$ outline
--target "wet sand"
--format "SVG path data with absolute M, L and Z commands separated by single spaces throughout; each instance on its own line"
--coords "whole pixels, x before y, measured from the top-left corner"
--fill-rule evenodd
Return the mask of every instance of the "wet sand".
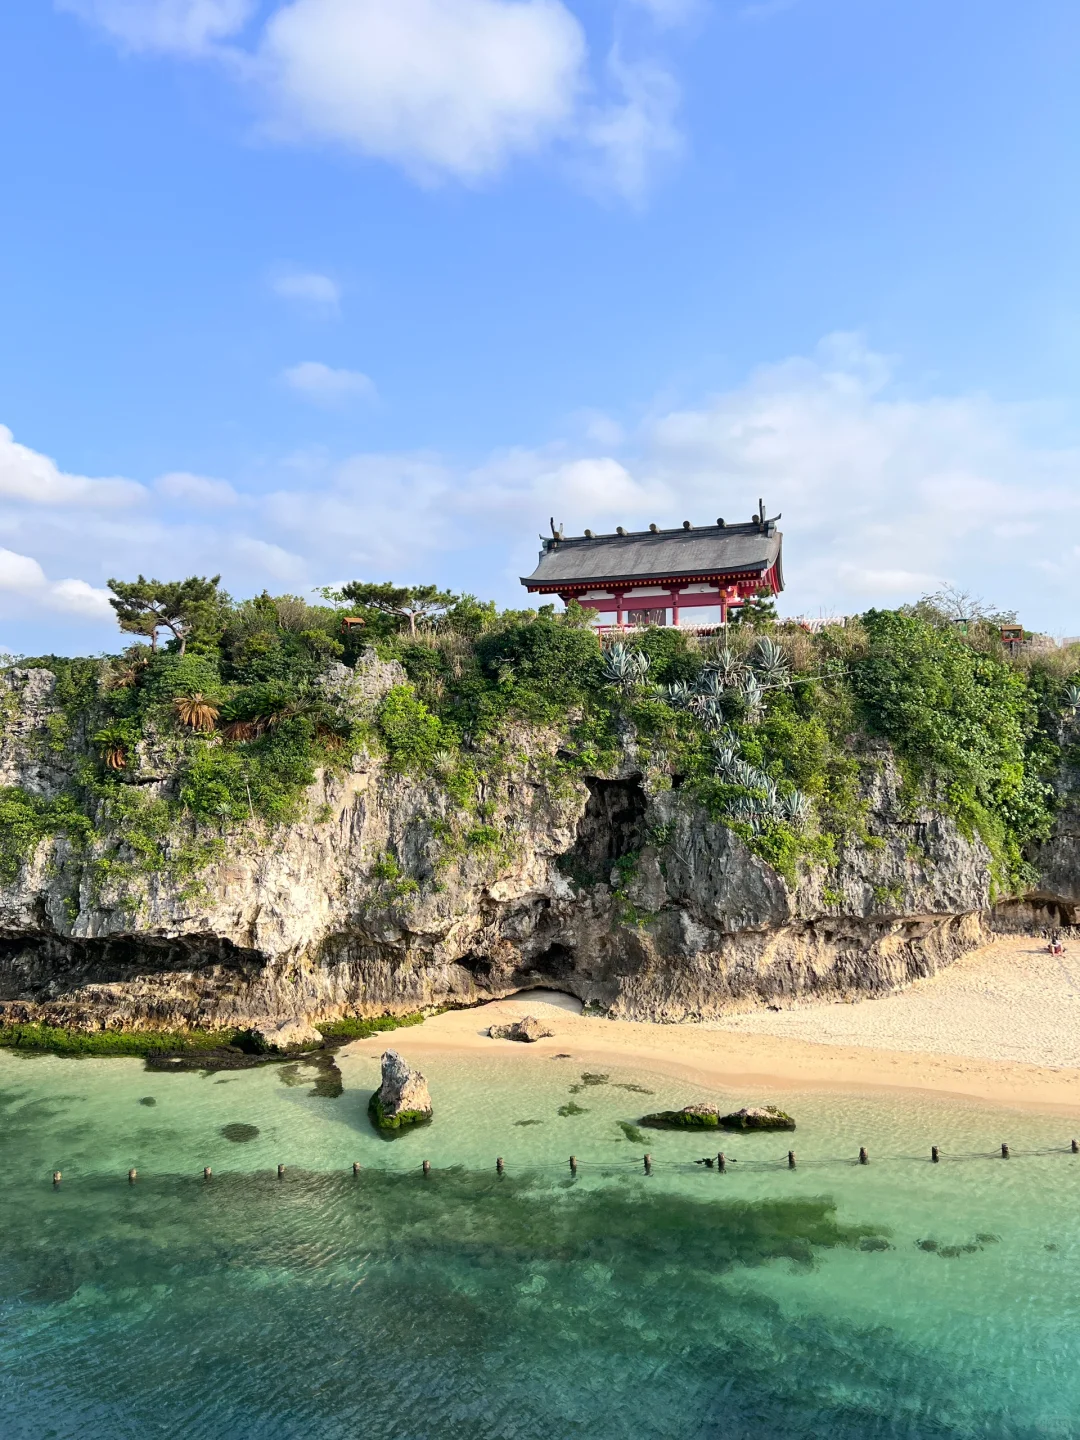
M 665 1025 L 583 1016 L 572 998 L 546 991 L 527 992 L 474 1009 L 448 1012 L 409 1030 L 356 1042 L 349 1050 L 375 1055 L 392 1043 L 413 1063 L 422 1064 L 424 1053 L 479 1051 L 535 1055 L 569 1053 L 586 1063 L 633 1064 L 713 1085 L 870 1091 L 904 1089 L 1080 1114 L 1080 951 L 1056 958 L 1045 953 L 1044 944 L 1026 937 L 1007 937 L 971 953 L 946 970 L 895 995 L 851 1004 L 811 1004 L 780 1012 L 759 1011 L 708 1022 Z M 528 1015 L 546 1020 L 555 1035 L 533 1044 L 490 1039 L 486 1027 Z

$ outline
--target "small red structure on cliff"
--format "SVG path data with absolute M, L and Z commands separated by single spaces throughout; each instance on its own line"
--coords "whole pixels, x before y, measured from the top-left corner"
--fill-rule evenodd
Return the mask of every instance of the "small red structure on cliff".
M 721 518 L 713 525 L 696 527 L 685 521 L 681 529 L 660 530 L 653 524 L 647 531 L 627 533 L 620 526 L 615 534 L 595 535 L 587 529 L 582 537 L 567 537 L 551 523 L 552 538 L 545 538 L 536 571 L 520 580 L 530 593 L 557 595 L 567 604 L 571 599 L 614 619 L 614 625 L 679 624 L 683 611 L 718 607 L 722 624 L 727 622 L 729 610 L 758 595 L 776 595 L 783 589 L 781 532 L 775 527 L 780 515 L 767 520 L 762 501 L 751 522 L 728 524 Z

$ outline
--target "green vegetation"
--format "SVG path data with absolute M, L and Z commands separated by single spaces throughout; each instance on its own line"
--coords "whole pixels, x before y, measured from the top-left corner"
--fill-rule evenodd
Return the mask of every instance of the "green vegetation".
M 369 1119 L 376 1130 L 385 1138 L 395 1138 L 403 1131 L 430 1123 L 432 1119 L 432 1111 L 400 1111 L 393 1115 L 388 1114 L 384 1109 L 379 1099 L 377 1091 L 370 1098 L 368 1108 Z
M 514 797 L 569 794 L 582 774 L 610 774 L 627 742 L 635 744 L 649 790 L 675 786 L 793 883 L 807 866 L 824 868 L 826 904 L 841 903 L 832 870 L 845 843 L 872 847 L 863 798 L 886 741 L 901 762 L 906 804 L 945 812 L 989 847 L 997 892 L 1014 891 L 1030 879 L 1024 850 L 1048 834 L 1055 804 L 1051 783 L 1080 712 L 1080 669 L 1075 655 L 1011 657 L 989 619 L 956 620 L 940 596 L 902 612 L 871 611 L 859 622 L 810 634 L 775 620 L 766 601 L 748 608 L 723 638 L 700 639 L 660 626 L 602 645 L 581 607 L 497 612 L 494 605 L 436 589 L 354 581 L 313 604 L 290 594 L 233 601 L 214 578 L 161 582 L 111 582 L 120 628 L 149 640 L 98 660 L 46 656 L 20 663 L 54 671 L 56 708 L 26 742 L 68 775 L 63 791 L 51 799 L 9 788 L 0 792 L 0 880 L 10 882 L 42 839 L 66 837 L 65 871 L 121 904 L 136 877 L 163 872 L 194 893 L 202 870 L 246 832 L 257 838 L 303 815 L 315 775 L 346 770 L 355 752 L 384 756 L 389 769 L 426 788 L 431 798 L 425 869 L 409 874 L 402 856 L 390 849 L 372 861 L 372 904 L 402 904 L 454 862 L 494 871 L 514 854 Z M 349 698 L 349 670 L 367 647 L 403 668 L 405 679 L 367 706 Z M 635 851 L 620 858 L 617 897 L 624 924 L 648 925 L 631 900 L 641 856 Z M 647 836 L 665 870 L 678 827 L 670 821 Z M 17 702 L 9 695 L 0 708 L 0 722 L 10 723 Z M 896 888 L 881 883 L 875 901 L 887 908 Z M 909 859 L 922 864 L 920 845 L 910 842 Z M 325 805 L 310 817 L 325 822 L 333 812 Z M 573 876 L 582 886 L 606 877 Z
M 101 1030 L 85 1031 L 36 1023 L 0 1024 L 0 1046 L 24 1050 L 47 1052 L 64 1056 L 149 1056 L 175 1054 L 196 1054 L 233 1047 L 242 1037 L 242 1032 L 231 1030 L 204 1031 L 196 1030 L 182 1032 Z
M 334 1042 L 366 1038 L 375 1034 L 424 1023 L 425 1015 L 419 1011 L 401 1015 L 387 1015 L 376 1017 L 345 1017 L 335 1021 L 322 1023 L 316 1026 L 324 1040 Z

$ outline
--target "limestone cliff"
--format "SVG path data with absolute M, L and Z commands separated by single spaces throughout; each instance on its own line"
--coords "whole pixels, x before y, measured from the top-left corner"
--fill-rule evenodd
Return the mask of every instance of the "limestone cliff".
M 223 853 L 192 882 L 166 871 L 142 874 L 128 862 L 122 836 L 81 847 L 62 836 L 41 841 L 0 892 L 0 999 L 5 1017 L 87 1026 L 212 1027 L 468 1004 L 528 987 L 555 986 L 615 1015 L 673 1021 L 739 1008 L 887 991 L 933 971 L 986 937 L 990 902 L 990 853 L 940 814 L 902 805 L 898 770 L 884 745 L 866 755 L 866 836 L 847 845 L 830 871 L 807 869 L 793 886 L 687 797 L 673 778 L 642 767 L 628 735 L 620 764 L 608 772 L 550 779 L 557 737 L 538 730 L 523 734 L 516 762 L 485 798 L 485 844 L 447 844 L 451 802 L 437 777 L 406 778 L 373 754 L 356 753 L 345 774 L 319 777 L 296 824 L 229 833 Z M 0 754 L 0 781 L 48 798 L 66 784 L 72 753 L 39 744 L 58 715 L 48 670 L 8 671 L 0 698 L 8 721 Z M 354 673 L 336 666 L 324 683 L 348 689 L 354 703 L 371 704 L 401 677 L 397 665 L 381 665 L 371 652 Z M 1067 823 L 1045 862 L 1048 895 L 1077 898 L 1076 837 Z M 130 783 L 161 790 L 169 785 L 167 757 L 148 747 Z

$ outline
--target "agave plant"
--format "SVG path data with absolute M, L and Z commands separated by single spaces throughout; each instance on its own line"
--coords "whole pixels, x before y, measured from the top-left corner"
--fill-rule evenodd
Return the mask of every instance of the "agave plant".
M 1080 710 L 1080 686 L 1071 682 L 1065 689 L 1063 699 L 1063 708 L 1071 718 L 1075 718 Z
M 740 684 L 746 672 L 747 666 L 729 647 L 722 647 L 718 651 L 714 659 L 709 662 L 708 669 L 716 674 L 724 688 L 729 688 Z
M 719 778 L 726 779 L 734 773 L 734 768 L 740 761 L 738 747 L 723 739 L 717 739 L 713 744 L 714 765 Z
M 602 678 L 606 683 L 618 685 L 626 691 L 643 682 L 650 664 L 648 655 L 630 649 L 620 642 L 616 642 L 607 649 L 604 659 Z
M 751 673 L 746 676 L 743 686 L 743 693 L 747 708 L 747 717 L 752 723 L 760 719 L 763 710 L 764 700 L 764 688 L 755 674 Z
M 724 680 L 718 671 L 712 668 L 706 668 L 701 673 L 695 687 L 695 693 L 701 696 L 720 699 L 727 687 Z
M 686 709 L 693 698 L 694 693 L 690 686 L 684 681 L 677 681 L 660 688 L 659 692 L 669 705 L 676 709 Z
M 204 732 L 212 731 L 221 711 L 202 692 L 197 691 L 174 698 L 173 705 L 181 724 L 193 730 Z
M 809 814 L 809 803 L 806 797 L 802 792 L 795 790 L 789 794 L 781 797 L 778 808 L 780 818 L 793 825 L 800 825 L 805 822 Z
M 750 662 L 752 669 L 764 684 L 770 687 L 785 687 L 790 681 L 790 667 L 788 658 L 781 646 L 768 637 L 760 637 L 756 642 L 751 653 Z

